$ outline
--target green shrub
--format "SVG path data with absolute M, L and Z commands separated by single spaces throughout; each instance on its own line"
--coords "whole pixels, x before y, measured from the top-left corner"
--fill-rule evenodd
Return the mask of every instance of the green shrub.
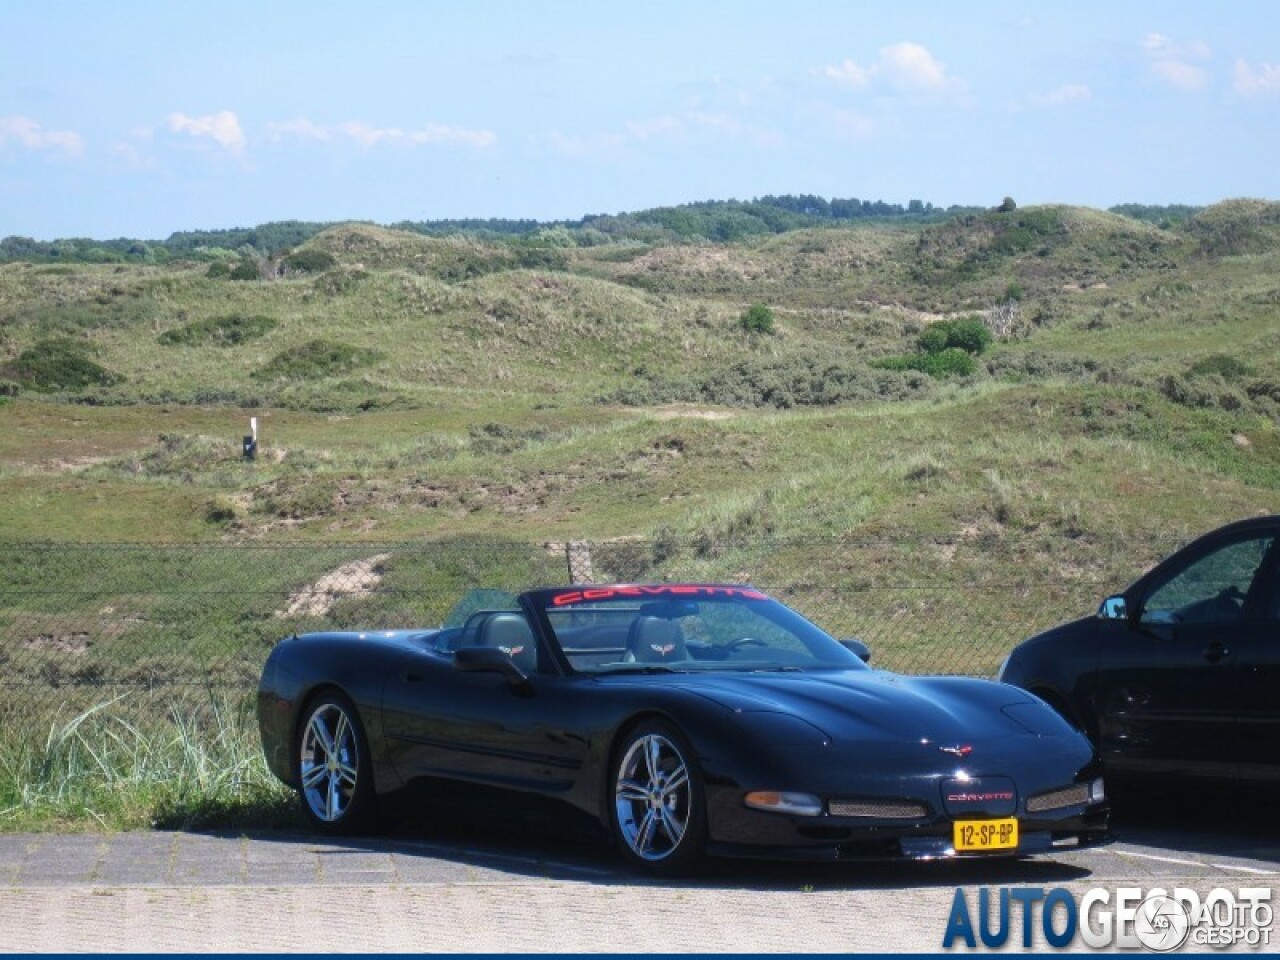
M 13 328 L 26 327 L 35 338 L 67 337 L 76 340 L 81 333 L 94 330 L 125 329 L 151 323 L 163 313 L 162 306 L 136 288 L 126 289 L 117 287 L 100 292 L 89 299 L 70 299 L 60 290 L 52 296 L 20 305 L 10 316 Z
M 1251 376 L 1255 373 L 1251 367 L 1237 358 L 1221 354 L 1216 354 L 1201 359 L 1188 368 L 1188 374 L 1195 376 L 1218 376 L 1227 381 L 1235 381 Z
M 166 331 L 159 336 L 158 341 L 164 345 L 189 345 L 235 346 L 264 336 L 277 326 L 277 321 L 267 316 L 234 314 L 224 316 L 207 318 L 193 322 L 181 327 Z
M 917 345 L 920 351 L 927 354 L 939 353 L 948 347 L 948 336 L 947 321 L 942 321 L 930 325 L 918 336 Z
M 230 277 L 232 270 L 230 265 L 225 261 L 219 260 L 211 263 L 206 272 L 206 276 L 211 279 L 224 279 Z
M 469 428 L 468 437 L 472 451 L 479 454 L 502 454 L 511 453 L 524 448 L 530 443 L 547 439 L 552 434 L 546 427 L 538 427 L 524 430 L 497 423 L 492 422 L 479 425 L 473 425 Z
M 643 381 L 620 389 L 601 398 L 601 402 L 638 406 L 676 402 L 721 404 L 725 406 L 786 408 L 904 400 L 918 397 L 929 389 L 930 379 L 914 370 L 872 369 L 859 360 L 844 362 L 826 355 L 803 354 L 780 358 L 748 357 L 722 367 L 681 377 L 667 377 L 654 373 L 642 373 Z
M 304 520 L 334 515 L 338 509 L 342 483 L 340 478 L 309 475 L 286 476 L 255 491 L 251 512 L 255 514 L 287 519 Z
M 316 339 L 281 352 L 252 375 L 256 378 L 270 380 L 300 380 L 325 377 L 348 372 L 357 367 L 375 362 L 381 356 L 377 351 L 340 342 L 323 339 Z
M 332 254 L 326 251 L 317 249 L 304 249 L 292 253 L 284 258 L 284 264 L 288 270 L 301 273 L 322 273 L 336 266 L 338 261 Z
M 229 279 L 239 281 L 252 281 L 259 280 L 261 276 L 259 265 L 256 261 L 250 258 L 243 258 L 228 274 Z
M 971 317 L 957 320 L 952 322 L 947 343 L 948 348 L 957 348 L 971 355 L 977 355 L 983 353 L 992 343 L 992 335 L 990 331 L 980 319 Z
M 1115 382 L 1121 378 L 1117 370 L 1095 359 L 1055 355 L 1034 351 L 1026 353 L 998 353 L 985 362 L 986 369 L 991 376 L 1004 380 L 1022 382 L 1059 378 L 1077 382 Z
M 1195 408 L 1211 409 L 1215 408 L 1231 412 L 1247 409 L 1249 397 L 1239 389 L 1218 376 L 1205 376 L 1194 379 L 1172 375 L 1160 379 L 1159 389 L 1168 399 L 1180 405 Z
M 739 322 L 743 330 L 753 334 L 774 334 L 774 313 L 770 308 L 762 304 L 754 304 L 741 315 Z
M 218 494 L 206 502 L 204 515 L 206 522 L 216 525 L 226 525 L 238 520 L 239 510 L 235 500 L 226 495 Z
M 528 247 L 516 251 L 515 263 L 519 268 L 535 270 L 563 271 L 568 269 L 569 263 L 568 257 L 563 250 L 551 247 Z
M 992 334 L 981 320 L 973 316 L 956 320 L 944 320 L 931 324 L 921 335 L 918 340 L 919 349 L 926 354 L 937 354 L 949 349 L 958 349 L 973 355 L 982 354 L 992 342 Z
M 95 385 L 110 385 L 119 381 L 118 377 L 89 358 L 87 345 L 67 338 L 52 338 L 39 341 L 20 355 L 14 363 L 13 368 L 21 385 L 40 392 L 51 392 L 80 389 Z
M 19 396 L 20 391 L 20 384 L 10 380 L 0 379 L 0 403 Z
M 975 372 L 976 364 L 972 356 L 966 350 L 950 346 L 942 351 L 884 358 L 875 362 L 875 366 L 886 370 L 905 371 L 918 371 L 936 379 L 940 379 L 955 376 L 970 376 Z
M 362 270 L 337 269 L 323 274 L 314 281 L 314 290 L 324 296 L 335 296 L 351 292 L 363 281 L 368 278 L 369 274 Z

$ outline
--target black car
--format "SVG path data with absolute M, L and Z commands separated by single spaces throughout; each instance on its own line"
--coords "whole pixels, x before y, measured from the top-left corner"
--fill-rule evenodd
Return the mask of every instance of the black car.
M 1040 695 L 1096 743 L 1109 775 L 1216 780 L 1280 780 L 1280 534 L 1280 515 L 1236 522 L 1209 533 L 1172 555 L 1120 594 L 1105 599 L 1095 616 L 1068 623 L 1025 641 L 1013 651 L 1001 669 L 1000 679 Z
M 304 813 L 318 832 L 341 833 L 370 828 L 383 797 L 445 782 L 553 797 L 601 820 L 630 862 L 659 872 L 686 868 L 703 853 L 888 859 L 1020 855 L 1105 841 L 1108 813 L 1097 757 L 1087 739 L 1038 700 L 1013 687 L 971 678 L 903 677 L 871 669 L 852 651 L 781 603 L 745 586 L 666 584 L 540 589 L 514 597 L 491 590 L 469 594 L 443 628 L 373 632 L 330 632 L 289 637 L 276 645 L 263 670 L 258 703 L 262 742 L 271 771 L 299 792 Z
M 445 781 L 557 798 L 600 820 L 631 863 L 660 872 L 685 868 L 705 852 L 729 855 L 894 858 L 1020 855 L 1104 841 L 1109 817 L 1096 755 L 1088 741 L 1042 702 L 1012 687 L 980 679 L 904 677 L 870 669 L 855 653 L 782 604 L 749 587 L 697 584 L 552 587 L 512 597 L 489 591 L 468 600 L 442 629 L 307 634 L 277 644 L 263 670 L 258 707 L 265 756 L 273 773 L 298 790 L 305 814 L 317 830 L 336 834 L 369 828 L 383 796 Z

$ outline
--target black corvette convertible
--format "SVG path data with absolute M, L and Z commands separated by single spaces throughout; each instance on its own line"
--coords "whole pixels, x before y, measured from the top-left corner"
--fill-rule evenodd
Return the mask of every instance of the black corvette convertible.
M 850 649 L 777 601 L 744 586 L 662 584 L 551 588 L 511 596 L 491 591 L 470 595 L 442 629 L 307 634 L 280 641 L 265 664 L 257 706 L 267 763 L 277 776 L 298 790 L 307 819 L 321 832 L 346 833 L 371 827 L 380 797 L 422 783 L 450 781 L 555 797 L 599 819 L 612 832 L 626 860 L 659 873 L 686 868 L 704 853 L 813 858 L 913 858 L 1017 856 L 1106 840 L 1108 815 L 1097 757 L 1086 739 L 1040 700 L 1010 686 L 977 679 L 905 677 L 871 669 Z

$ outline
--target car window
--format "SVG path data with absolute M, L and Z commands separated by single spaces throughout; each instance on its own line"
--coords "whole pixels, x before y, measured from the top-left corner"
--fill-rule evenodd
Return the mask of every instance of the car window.
M 749 588 L 693 585 L 655 585 L 570 589 L 545 597 L 545 611 L 553 638 L 573 670 L 587 672 L 650 672 L 800 670 L 825 668 L 867 669 L 864 663 L 829 636 L 789 608 Z
M 727 651 L 752 648 L 762 651 L 788 651 L 798 654 L 807 654 L 806 647 L 792 632 L 760 615 L 747 606 L 718 603 L 699 603 L 685 616 L 678 619 L 684 635 L 688 641 Z
M 490 612 L 505 611 L 518 612 L 520 608 L 517 598 L 509 592 L 495 589 L 471 589 L 455 605 L 446 618 L 442 626 L 446 629 L 462 628 L 472 619 L 477 612 Z
M 1270 607 L 1264 618 L 1273 623 L 1280 623 L 1280 562 L 1273 562 L 1268 565 L 1269 573 L 1271 598 Z
M 1198 559 L 1174 574 L 1148 596 L 1143 606 L 1142 619 L 1143 623 L 1228 623 L 1242 620 L 1244 606 L 1259 568 L 1275 538 L 1266 536 L 1231 543 Z

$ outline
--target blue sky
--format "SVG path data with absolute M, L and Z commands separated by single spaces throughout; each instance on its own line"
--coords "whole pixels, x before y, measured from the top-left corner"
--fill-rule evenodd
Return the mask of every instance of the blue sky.
M 0 0 L 0 235 L 163 238 L 175 230 L 248 226 L 277 219 L 397 221 L 462 217 L 567 218 L 702 200 L 796 193 L 942 205 L 1058 202 L 1104 207 L 1123 202 L 1206 204 L 1234 196 L 1280 197 L 1280 2 L 857 2 L 836 0 L 587 2 L 323 2 Z

